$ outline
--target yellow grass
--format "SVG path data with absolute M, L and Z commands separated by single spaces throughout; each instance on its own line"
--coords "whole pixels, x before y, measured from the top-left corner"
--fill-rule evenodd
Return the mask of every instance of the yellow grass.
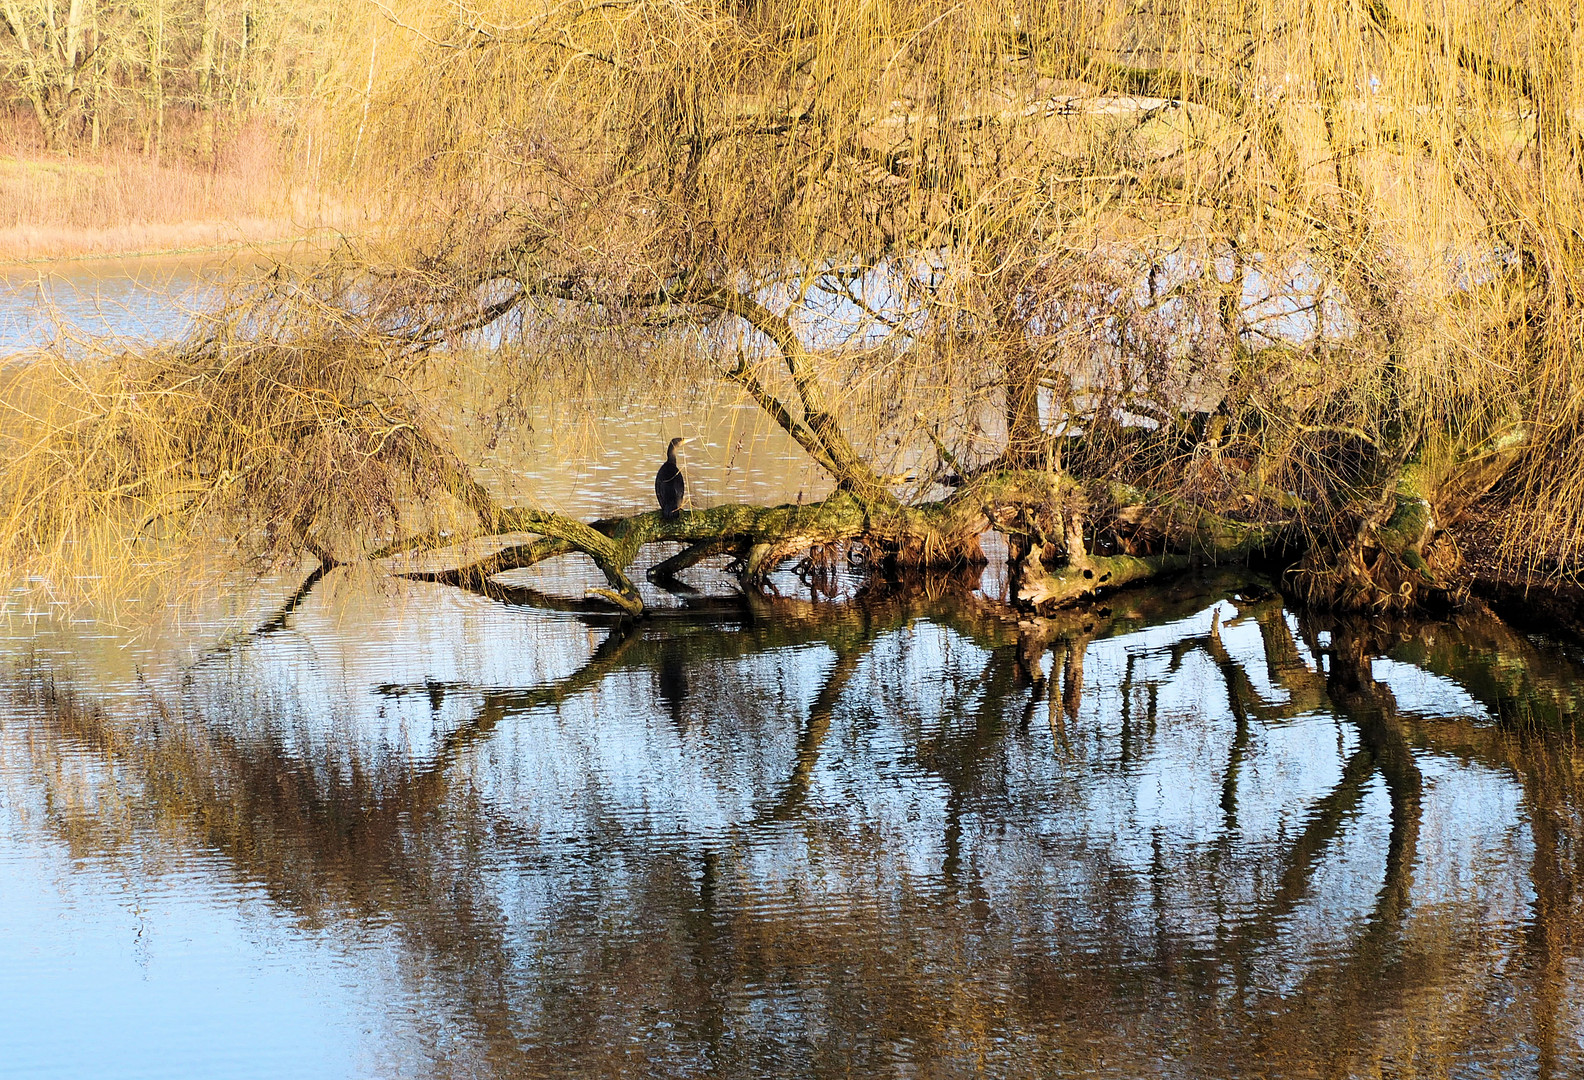
M 242 217 L 234 219 L 190 220 L 128 223 L 99 228 L 63 226 L 16 226 L 0 229 L 0 266 L 51 262 L 89 257 L 105 258 L 214 252 L 311 238 L 313 229 L 287 218 Z
M 320 229 L 356 230 L 364 225 L 345 200 L 316 190 L 287 165 L 275 134 L 262 128 L 247 139 L 240 139 L 214 167 L 183 161 L 157 163 L 139 154 L 119 150 L 72 156 L 15 148 L 0 160 L 0 264 L 44 261 L 75 257 L 187 252 L 297 239 Z

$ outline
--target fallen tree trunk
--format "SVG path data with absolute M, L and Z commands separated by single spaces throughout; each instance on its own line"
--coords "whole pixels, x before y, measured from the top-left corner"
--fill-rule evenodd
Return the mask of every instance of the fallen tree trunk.
M 653 543 L 680 543 L 685 547 L 653 566 L 647 577 L 660 583 L 712 556 L 734 557 L 741 579 L 754 587 L 787 561 L 839 545 L 863 545 L 871 571 L 884 572 L 904 568 L 940 568 L 986 561 L 980 542 L 986 531 L 999 531 L 1011 538 L 1014 594 L 1026 609 L 1045 614 L 1099 593 L 1186 568 L 1197 558 L 1241 559 L 1273 541 L 1279 530 L 1232 521 L 1196 507 L 1175 505 L 1121 484 L 1103 485 L 1100 529 L 1144 538 L 1160 550 L 1141 555 L 1092 554 L 1087 539 L 1089 494 L 1077 480 L 1059 472 L 1019 471 L 983 477 L 941 500 L 912 505 L 869 502 L 845 490 L 817 503 L 770 506 L 731 504 L 684 512 L 672 520 L 653 512 L 587 522 L 533 507 L 502 508 L 491 514 L 492 528 L 469 539 L 527 534 L 531 537 L 454 568 L 409 575 L 466 587 L 567 554 L 589 555 L 606 579 L 606 586 L 589 592 L 629 614 L 642 614 L 645 603 L 628 572 L 643 548 Z M 372 553 L 378 559 L 454 546 L 454 538 L 421 537 Z
M 1060 545 L 1036 534 L 1015 561 L 1018 602 L 1035 613 L 1046 614 L 1096 595 L 1190 567 L 1197 558 L 1213 562 L 1240 562 L 1278 542 L 1283 527 L 1236 521 L 1201 507 L 1156 497 L 1126 484 L 1110 483 L 1099 492 L 1107 500 L 1095 511 L 1090 510 L 1083 490 L 1075 490 L 1062 510 Z M 1143 551 L 1114 554 L 1093 554 L 1091 538 L 1107 534 L 1113 541 Z M 1048 569 L 1045 563 L 1054 556 L 1061 561 Z

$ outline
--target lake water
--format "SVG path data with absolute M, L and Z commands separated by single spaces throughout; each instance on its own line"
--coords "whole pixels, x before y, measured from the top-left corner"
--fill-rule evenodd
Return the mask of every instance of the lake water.
M 1003 568 L 983 572 L 860 590 L 844 579 L 831 597 L 783 573 L 778 595 L 739 597 L 716 568 L 691 572 L 699 591 L 638 622 L 532 606 L 416 581 L 335 570 L 301 592 L 302 574 L 210 593 L 159 613 L 99 621 L 20 588 L 9 596 L 0 639 L 0 1078 L 633 1076 L 1568 1077 L 1584 1075 L 1584 761 L 1578 744 L 1584 661 L 1577 649 L 1473 610 L 1450 624 L 1341 622 L 1290 610 L 1265 581 L 1233 575 L 1187 577 L 1051 621 L 1021 621 L 1002 604 Z M 674 402 L 669 413 L 635 407 L 599 419 L 587 454 L 541 447 L 525 481 L 534 494 L 583 515 L 642 507 L 660 435 L 688 423 L 701 437 L 694 491 L 698 500 L 815 497 L 792 452 L 725 403 L 696 415 Z M 515 583 L 576 598 L 588 571 L 568 560 Z
M 108 337 L 132 345 L 178 337 L 188 329 L 214 281 L 243 256 L 224 258 L 202 256 L 147 259 L 94 259 L 29 266 L 0 266 L 0 355 L 54 343 L 69 344 L 74 337 Z

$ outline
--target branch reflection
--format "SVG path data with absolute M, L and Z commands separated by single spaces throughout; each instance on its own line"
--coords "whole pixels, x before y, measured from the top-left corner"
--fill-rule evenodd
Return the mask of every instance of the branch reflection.
M 552 616 L 535 671 L 559 663 L 566 675 L 502 686 L 410 676 L 364 687 L 353 712 L 417 702 L 446 723 L 431 748 L 372 740 L 353 722 L 320 725 L 240 683 L 236 666 L 215 661 L 144 709 L 91 703 L 42 675 L 29 680 L 25 782 L 43 793 L 54 830 L 76 851 L 125 860 L 147 843 L 216 856 L 233 880 L 262 886 L 280 911 L 353 938 L 388 925 L 404 979 L 423 1004 L 432 1071 L 505 1076 L 590 1074 L 725 1075 L 971 1070 L 1305 1076 L 1464 1060 L 1513 1075 L 1564 1076 L 1579 1070 L 1581 937 L 1580 665 L 1562 649 L 1532 642 L 1484 613 L 1428 628 L 1381 627 L 1296 616 L 1271 592 L 1233 579 L 1188 580 L 1055 620 L 1021 621 L 973 591 L 972 579 L 834 603 L 764 598 L 633 623 Z

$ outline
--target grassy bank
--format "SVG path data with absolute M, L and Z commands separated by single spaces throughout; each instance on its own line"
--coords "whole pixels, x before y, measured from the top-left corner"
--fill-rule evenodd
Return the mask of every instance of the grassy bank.
M 182 160 L 157 162 L 133 151 L 113 150 L 67 156 L 23 144 L 0 142 L 0 264 L 92 257 L 185 252 L 297 239 L 317 231 L 354 229 L 361 223 L 346 202 L 294 179 L 282 162 L 273 136 L 262 130 L 236 141 L 225 154 L 208 164 Z

